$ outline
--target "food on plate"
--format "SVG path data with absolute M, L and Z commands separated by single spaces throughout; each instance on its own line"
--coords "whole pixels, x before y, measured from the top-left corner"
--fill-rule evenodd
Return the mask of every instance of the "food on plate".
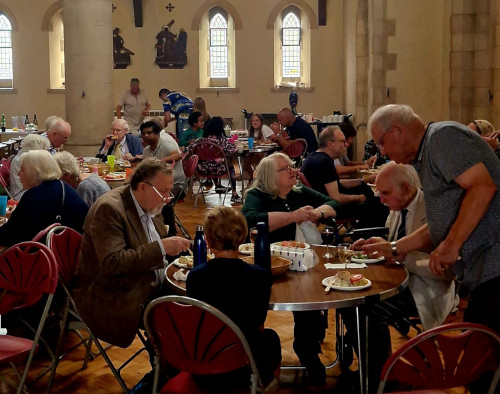
M 354 258 L 359 259 L 363 259 L 368 260 L 377 258 L 379 257 L 372 257 L 367 254 L 365 254 L 359 253 L 361 254 L 356 254 L 355 253 Z
M 304 248 L 306 248 L 306 244 L 302 242 L 294 241 L 280 241 L 282 242 L 277 242 L 276 244 L 283 247 Z
M 108 173 L 105 178 L 105 179 L 110 180 L 124 180 L 125 178 L 125 173 L 120 173 L 116 172 L 118 173 Z
M 193 266 L 193 256 L 188 255 L 186 256 L 180 256 L 179 259 L 179 264 L 184 265 L 185 265 L 189 268 L 192 268 Z
M 364 278 L 362 274 L 352 274 L 348 271 L 338 271 L 336 276 L 333 277 L 332 285 L 342 287 L 354 287 L 363 286 L 367 284 L 368 282 L 366 278 Z
M 239 251 L 242 252 L 253 252 L 254 248 L 254 244 L 250 243 L 246 244 L 243 244 L 239 246 Z

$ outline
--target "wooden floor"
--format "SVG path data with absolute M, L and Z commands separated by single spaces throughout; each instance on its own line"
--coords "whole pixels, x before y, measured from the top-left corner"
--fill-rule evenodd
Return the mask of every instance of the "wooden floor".
M 65 357 L 59 365 L 55 382 L 52 393 L 91 393 L 95 394 L 106 393 L 120 393 L 121 389 L 101 356 L 89 362 L 87 369 L 81 370 L 84 352 L 82 346 Z M 314 392 L 353 393 L 349 379 L 339 378 L 341 369 L 337 366 L 327 370 L 327 381 L 323 387 L 310 387 L 305 383 L 301 372 L 291 371 L 282 371 L 277 393 L 305 393 Z M 269 311 L 266 326 L 275 329 L 281 338 L 283 353 L 283 365 L 297 365 L 298 361 L 292 349 L 293 331 L 293 321 L 291 313 Z M 184 202 L 176 204 L 176 211 L 189 232 L 193 237 L 195 225 L 202 223 L 206 214 L 211 207 L 222 203 L 222 199 L 217 195 L 212 195 L 206 199 L 206 204 L 200 199 L 197 208 L 193 209 L 193 201 L 189 196 Z M 147 356 L 143 352 L 124 369 L 122 375 L 129 388 L 133 387 L 151 368 Z M 326 364 L 335 359 L 334 343 L 335 335 L 334 313 L 329 313 L 330 323 L 321 358 Z M 122 363 L 140 347 L 141 343 L 138 339 L 127 349 L 113 347 L 107 351 L 116 366 Z M 30 370 L 28 384 L 49 363 L 45 357 L 38 357 Z M 40 393 L 45 392 L 47 378 L 45 377 L 34 385 L 29 385 L 29 393 Z M 392 329 L 392 336 L 393 350 L 399 347 L 407 340 Z M 0 375 L 13 379 L 14 376 L 10 368 L 0 368 Z M 463 304 L 457 314 L 449 317 L 449 322 L 461 320 L 463 315 Z M 16 392 L 7 387 L 4 383 L 0 383 L 0 393 Z M 69 346 L 74 341 L 74 337 L 70 336 L 65 341 L 65 345 Z M 469 392 L 460 389 L 451 391 L 456 394 Z M 230 206 L 230 193 L 224 204 Z M 241 208 L 241 205 L 235 205 L 234 208 Z M 356 363 L 350 368 L 355 369 Z M 416 334 L 411 332 L 411 337 Z

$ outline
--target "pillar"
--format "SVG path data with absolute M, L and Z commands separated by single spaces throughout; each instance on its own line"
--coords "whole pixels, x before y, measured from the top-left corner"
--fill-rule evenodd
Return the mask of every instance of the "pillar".
M 112 5 L 111 0 L 63 0 L 63 14 L 65 45 L 65 88 L 66 120 L 72 125 L 72 134 L 70 140 L 64 145 L 67 150 L 78 156 L 95 156 L 98 148 L 106 131 L 110 126 L 113 119 L 113 99 L 112 80 L 113 76 L 112 19 Z

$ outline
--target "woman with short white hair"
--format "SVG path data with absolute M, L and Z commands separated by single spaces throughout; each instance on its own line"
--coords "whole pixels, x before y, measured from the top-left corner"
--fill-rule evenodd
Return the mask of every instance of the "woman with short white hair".
M 20 159 L 22 155 L 30 151 L 35 150 L 48 150 L 50 145 L 49 140 L 37 134 L 30 134 L 24 138 L 21 142 L 21 149 L 12 160 L 10 171 L 10 191 L 11 195 L 14 200 L 19 201 L 25 191 L 20 180 L 18 175 L 20 168 Z
M 48 151 L 42 150 L 34 150 L 21 155 L 19 177 L 26 191 L 15 209 L 12 213 L 8 222 L 0 228 L 0 245 L 8 247 L 20 242 L 30 240 L 42 230 L 55 222 L 72 228 L 81 233 L 88 209 L 87 205 L 73 188 L 60 180 L 62 173 L 57 163 Z

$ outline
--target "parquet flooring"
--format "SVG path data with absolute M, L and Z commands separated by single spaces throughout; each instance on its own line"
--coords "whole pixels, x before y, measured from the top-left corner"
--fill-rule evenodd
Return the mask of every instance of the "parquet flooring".
M 80 347 L 65 357 L 59 365 L 52 392 L 61 394 L 71 393 L 82 394 L 86 393 L 101 394 L 121 393 L 120 387 L 101 356 L 89 362 L 87 369 L 81 370 L 84 348 Z M 347 383 L 338 379 L 341 369 L 337 366 L 328 370 L 326 384 L 322 387 L 309 387 L 304 381 L 302 373 L 292 370 L 282 371 L 278 388 L 276 392 L 282 394 L 319 392 L 340 393 L 348 393 L 353 392 Z M 269 311 L 266 326 L 275 329 L 281 338 L 283 353 L 283 365 L 296 365 L 298 361 L 292 349 L 293 331 L 293 319 L 290 312 L 279 312 Z M 189 232 L 193 237 L 195 225 L 203 222 L 205 216 L 211 207 L 222 203 L 222 199 L 217 195 L 212 195 L 206 198 L 206 204 L 199 198 L 198 208 L 193 208 L 193 201 L 189 195 L 184 202 L 176 204 L 176 212 Z M 152 368 L 144 351 L 123 370 L 122 375 L 128 387 L 132 387 Z M 334 313 L 330 313 L 328 334 L 323 347 L 322 360 L 327 363 L 335 359 L 334 343 L 335 333 Z M 137 338 L 128 349 L 113 347 L 108 350 L 109 355 L 116 365 L 124 361 L 137 350 L 141 347 L 141 343 Z M 34 362 L 29 374 L 28 384 L 48 363 L 48 359 L 40 355 Z M 47 376 L 34 385 L 29 385 L 29 393 L 42 393 L 46 390 Z M 392 336 L 393 350 L 399 347 L 407 340 L 392 329 Z M 13 380 L 14 376 L 10 367 L 2 367 L 0 374 Z M 463 313 L 463 304 L 457 314 L 449 316 L 449 321 L 457 321 L 462 319 Z M 15 392 L 7 387 L 4 383 L 0 383 L 0 393 L 8 393 Z M 70 335 L 65 339 L 65 346 L 70 346 L 74 341 L 74 336 Z M 449 391 L 457 394 L 468 392 L 460 389 Z M 230 206 L 229 198 L 226 198 L 226 205 Z M 356 363 L 350 368 L 355 369 Z M 240 209 L 241 205 L 234 206 Z

